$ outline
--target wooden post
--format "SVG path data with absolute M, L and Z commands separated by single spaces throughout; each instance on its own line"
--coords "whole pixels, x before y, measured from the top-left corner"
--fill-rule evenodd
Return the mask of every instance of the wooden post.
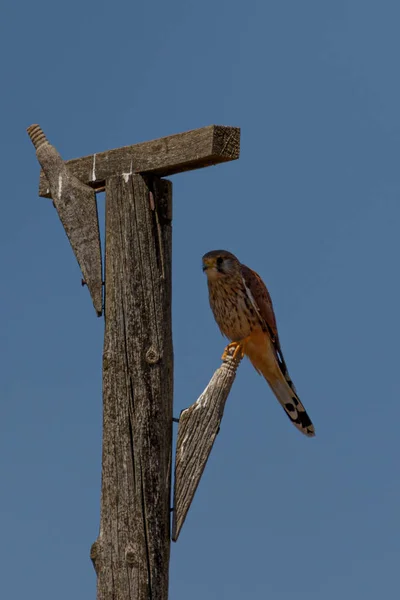
M 100 533 L 91 553 L 98 578 L 98 599 L 167 599 L 170 526 L 170 484 L 171 462 L 173 358 L 170 311 L 171 307 L 171 224 L 167 214 L 171 199 L 171 187 L 168 181 L 152 180 L 157 195 L 165 201 L 158 205 L 160 228 L 155 217 L 155 210 L 149 210 L 150 189 L 141 175 L 117 176 L 107 179 L 106 196 L 106 258 L 105 333 L 103 363 L 103 466 Z
M 65 162 L 69 175 L 97 191 L 106 189 L 105 300 L 105 334 L 103 360 L 103 443 L 101 512 L 99 537 L 92 546 L 91 557 L 98 577 L 97 600 L 167 600 L 170 544 L 170 490 L 171 486 L 173 354 L 171 327 L 171 250 L 172 190 L 170 182 L 159 177 L 236 159 L 239 155 L 240 130 L 236 128 L 211 126 L 161 139 L 97 154 Z M 41 173 L 39 191 L 41 196 L 52 197 L 51 177 L 47 171 Z

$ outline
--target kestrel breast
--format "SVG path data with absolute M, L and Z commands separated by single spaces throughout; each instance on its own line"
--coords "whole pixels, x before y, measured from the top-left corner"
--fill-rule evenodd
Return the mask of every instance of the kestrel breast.
M 227 281 L 217 281 L 209 285 L 210 304 L 216 321 L 222 333 L 232 341 L 238 341 L 250 335 L 252 331 L 261 327 L 258 316 L 249 298 L 243 285 L 238 285 L 233 282 Z

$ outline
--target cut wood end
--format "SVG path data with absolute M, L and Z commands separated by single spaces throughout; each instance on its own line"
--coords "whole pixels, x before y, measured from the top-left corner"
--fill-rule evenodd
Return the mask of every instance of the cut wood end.
M 221 126 L 216 125 L 214 128 L 213 151 L 216 155 L 226 157 L 227 161 L 235 160 L 239 158 L 240 154 L 240 128 L 235 127 Z

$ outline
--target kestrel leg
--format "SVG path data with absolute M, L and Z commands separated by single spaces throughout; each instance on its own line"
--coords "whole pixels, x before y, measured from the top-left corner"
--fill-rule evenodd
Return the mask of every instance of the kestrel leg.
M 240 360 L 242 359 L 245 353 L 245 346 L 247 342 L 251 337 L 249 336 L 239 341 L 235 341 L 228 344 L 225 348 L 223 354 L 221 358 L 223 361 L 230 357 L 230 350 L 234 348 L 234 352 L 231 358 L 234 360 L 240 355 Z

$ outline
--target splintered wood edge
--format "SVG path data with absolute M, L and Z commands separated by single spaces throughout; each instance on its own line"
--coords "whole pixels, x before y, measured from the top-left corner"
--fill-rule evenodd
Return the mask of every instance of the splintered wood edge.
M 182 411 L 179 420 L 175 462 L 174 501 L 172 531 L 172 540 L 176 543 L 192 502 L 220 427 L 226 401 L 235 378 L 237 369 L 241 359 L 232 357 L 232 351 L 214 374 L 208 385 L 196 402 L 188 408 Z
M 177 134 L 154 140 L 90 155 L 81 158 L 65 161 L 69 169 L 78 179 L 94 188 L 96 192 L 103 190 L 107 178 L 119 174 L 129 175 L 133 173 L 152 174 L 162 177 L 238 159 L 240 152 L 240 129 L 235 127 L 211 125 L 206 127 Z M 39 196 L 51 198 L 50 187 L 43 171 L 41 171 L 39 185 Z

